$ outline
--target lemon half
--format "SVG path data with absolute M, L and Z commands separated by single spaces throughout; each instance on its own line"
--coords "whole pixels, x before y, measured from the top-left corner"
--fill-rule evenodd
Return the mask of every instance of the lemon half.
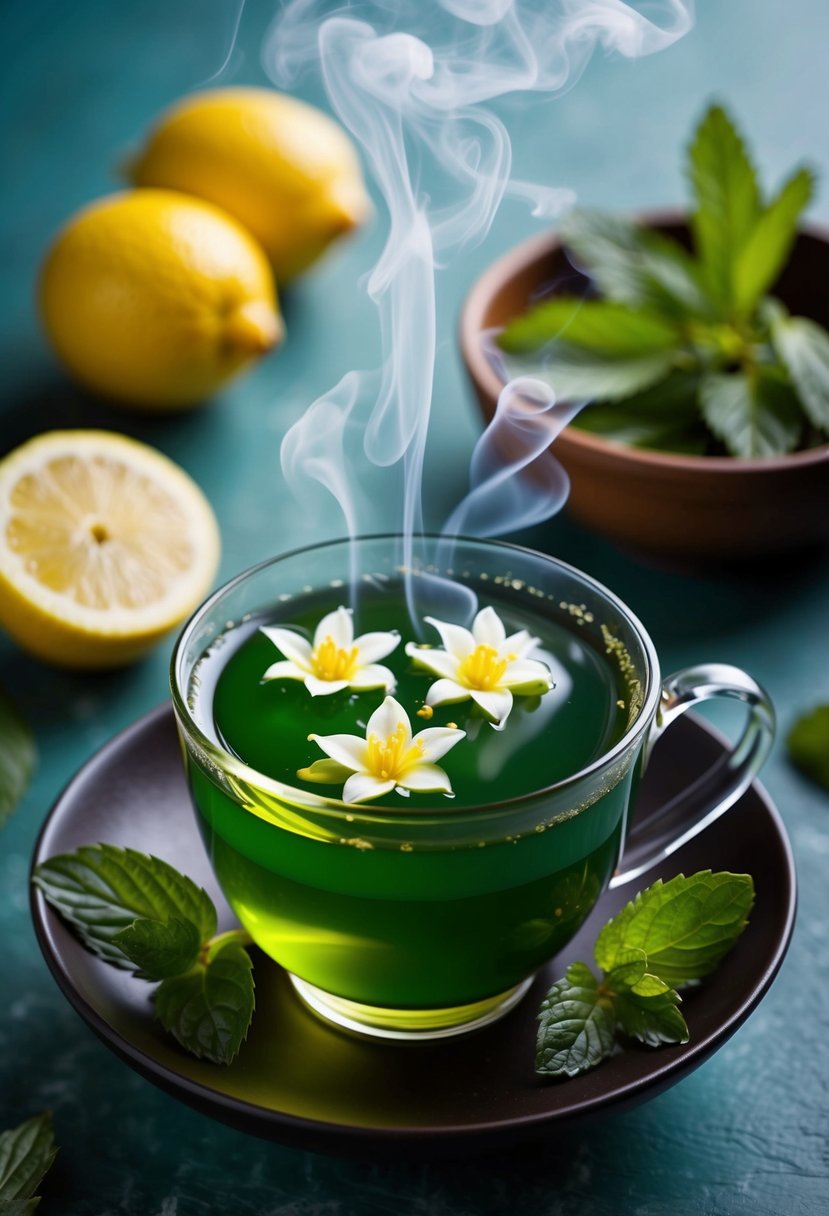
M 209 589 L 217 569 L 220 546 L 218 528 L 210 504 L 192 479 L 171 460 L 142 443 L 103 430 L 51 431 L 24 443 L 0 462 L 0 623 L 24 648 L 46 661 L 73 668 L 101 668 L 121 665 L 142 655 L 197 606 Z
M 274 90 L 248 87 L 208 90 L 184 99 L 165 112 L 127 172 L 135 185 L 184 191 L 218 205 L 246 227 L 266 250 L 279 283 L 304 271 L 337 238 L 364 222 L 371 209 L 355 149 L 342 128 L 321 110 Z

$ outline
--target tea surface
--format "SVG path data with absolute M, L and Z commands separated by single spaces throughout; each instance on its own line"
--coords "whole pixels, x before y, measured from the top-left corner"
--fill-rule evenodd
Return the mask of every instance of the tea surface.
M 463 825 L 459 840 L 410 829 L 346 828 L 347 817 L 317 824 L 314 815 L 282 813 L 253 786 L 231 791 L 192 756 L 188 772 L 203 838 L 219 881 L 234 911 L 260 947 L 295 975 L 324 991 L 409 1020 L 412 1010 L 445 1011 L 506 993 L 570 940 L 593 906 L 616 862 L 636 766 L 629 764 L 609 786 L 603 778 L 575 790 L 571 813 L 545 828 L 554 803 L 540 796 L 528 831 L 516 833 L 515 809 L 492 822 L 482 815 L 480 835 Z M 493 605 L 509 633 L 525 628 L 541 640 L 533 655 L 549 665 L 556 687 L 541 697 L 517 697 L 503 730 L 496 731 L 470 701 L 435 708 L 432 718 L 417 717 L 433 679 L 404 653 L 407 640 L 440 642 L 428 625 L 416 639 L 405 605 L 401 583 L 362 588 L 354 623 L 355 634 L 398 629 L 401 643 L 382 661 L 398 678 L 394 695 L 410 716 L 413 730 L 454 722 L 468 734 L 440 760 L 455 789 L 454 801 L 438 794 L 386 795 L 364 808 L 389 807 L 401 812 L 487 805 L 533 792 L 581 770 L 621 738 L 639 701 L 625 683 L 625 653 L 606 653 L 600 623 L 552 602 L 538 612 L 527 595 L 481 595 L 478 606 Z M 311 642 L 319 620 L 346 600 L 344 591 L 332 589 L 279 604 L 271 614 L 228 627 L 196 670 L 192 691 L 222 744 L 254 769 L 288 785 L 339 799 L 343 785 L 309 784 L 295 775 L 323 754 L 308 734 L 365 734 L 367 720 L 386 695 L 383 690 L 312 697 L 302 681 L 261 679 L 280 654 L 259 625 L 293 626 Z
M 575 773 L 608 751 L 621 737 L 628 723 L 627 694 L 616 660 L 600 652 L 572 618 L 562 621 L 493 595 L 489 600 L 503 621 L 508 634 L 525 628 L 540 641 L 532 656 L 547 664 L 556 686 L 541 697 L 516 696 L 505 728 L 495 731 L 472 700 L 436 707 L 427 721 L 417 715 L 436 676 L 419 669 L 403 648 L 408 640 L 424 640 L 440 645 L 436 632 L 427 624 L 422 639 L 415 638 L 400 587 L 362 594 L 355 622 L 355 633 L 398 630 L 402 641 L 382 663 L 393 671 L 398 681 L 393 694 L 409 714 L 414 734 L 423 727 L 457 725 L 467 736 L 439 762 L 451 779 L 454 795 L 450 804 L 441 794 L 412 794 L 407 800 L 395 791 L 371 804 L 399 808 L 483 805 L 535 792 Z M 258 627 L 266 623 L 295 629 L 311 642 L 317 621 L 344 601 L 342 590 L 287 603 L 282 613 L 251 620 L 224 635 L 223 644 L 207 659 L 200 673 L 200 697 L 213 688 L 213 718 L 218 739 L 227 749 L 257 771 L 296 788 L 305 788 L 323 796 L 340 798 L 343 786 L 312 784 L 297 777 L 297 772 L 324 755 L 308 735 L 365 734 L 367 720 L 386 695 L 382 689 L 356 693 L 348 690 L 312 697 L 301 680 L 261 680 L 266 669 L 283 656 Z

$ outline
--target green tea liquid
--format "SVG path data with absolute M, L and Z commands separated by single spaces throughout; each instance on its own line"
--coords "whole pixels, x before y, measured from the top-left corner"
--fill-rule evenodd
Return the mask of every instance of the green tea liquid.
M 322 989 L 364 1004 L 396 1008 L 433 1008 L 465 1004 L 510 989 L 566 943 L 584 920 L 617 860 L 632 771 L 553 827 L 545 823 L 544 797 L 535 797 L 535 826 L 528 832 L 480 830 L 453 831 L 456 812 L 532 795 L 588 766 L 621 739 L 629 720 L 628 691 L 617 663 L 603 652 L 570 614 L 544 615 L 512 599 L 490 597 L 509 634 L 524 627 L 541 640 L 533 655 L 549 665 L 556 687 L 540 698 L 517 697 L 504 730 L 495 731 L 470 701 L 436 708 L 428 721 L 416 716 L 434 679 L 404 654 L 406 640 L 440 641 L 428 626 L 426 639 L 414 639 L 401 588 L 362 592 L 354 632 L 399 630 L 402 642 L 383 662 L 398 678 L 393 694 L 408 712 L 413 731 L 453 723 L 468 733 L 440 762 L 451 778 L 454 796 L 391 793 L 346 817 L 330 832 L 291 806 L 282 815 L 271 794 L 258 805 L 255 790 L 235 800 L 205 771 L 192 767 L 191 782 L 207 847 L 228 900 L 258 943 L 290 971 Z M 228 631 L 198 668 L 198 697 L 211 699 L 215 736 L 227 750 L 261 774 L 318 797 L 340 798 L 342 787 L 305 783 L 295 775 L 323 754 L 308 734 L 364 734 L 367 720 L 386 694 L 381 690 L 312 697 L 300 680 L 262 681 L 262 674 L 281 655 L 259 628 L 262 623 L 290 626 L 311 639 L 319 618 L 343 602 L 343 591 L 293 600 L 268 617 L 256 618 Z M 365 814 L 385 810 L 385 818 L 414 815 L 420 807 L 446 819 L 445 845 L 431 832 L 365 831 Z

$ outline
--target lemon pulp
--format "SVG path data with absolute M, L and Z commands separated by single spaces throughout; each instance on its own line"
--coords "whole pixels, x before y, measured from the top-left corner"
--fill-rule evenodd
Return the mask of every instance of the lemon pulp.
M 28 442 L 0 462 L 0 622 L 27 650 L 52 662 L 75 667 L 110 667 L 137 657 L 189 614 L 206 592 L 216 571 L 219 548 L 218 531 L 212 510 L 196 484 L 170 460 L 145 445 L 107 431 L 51 432 Z

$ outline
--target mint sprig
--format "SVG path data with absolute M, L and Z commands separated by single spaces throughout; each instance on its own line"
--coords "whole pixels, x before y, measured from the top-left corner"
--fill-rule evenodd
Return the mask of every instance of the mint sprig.
M 603 976 L 599 979 L 585 963 L 570 964 L 563 978 L 551 987 L 540 1009 L 535 1071 L 546 1076 L 575 1076 L 594 1067 L 614 1052 L 617 1032 L 651 1046 L 688 1042 L 689 1030 L 679 1007 L 682 999 L 676 989 L 697 983 L 715 969 L 745 928 L 754 899 L 754 885 L 751 876 L 705 870 L 686 878 L 682 874 L 664 884 L 660 880 L 638 895 L 601 930 L 593 952 Z
M 31 731 L 9 699 L 0 691 L 0 828 L 10 815 L 28 787 L 36 763 L 36 749 Z
M 561 240 L 575 264 L 587 274 L 603 298 L 551 297 L 510 322 L 499 337 L 509 376 L 532 376 L 549 382 L 560 399 L 589 400 L 573 425 L 632 446 L 698 454 L 728 454 L 738 457 L 775 457 L 829 439 L 829 334 L 813 320 L 789 316 L 780 302 L 766 295 L 788 258 L 801 216 L 814 191 L 815 176 L 807 167 L 796 170 L 773 197 L 766 200 L 741 136 L 722 107 L 714 105 L 702 117 L 688 151 L 688 176 L 692 191 L 690 226 L 694 241 L 693 254 L 673 239 L 617 216 L 589 210 L 574 210 L 561 225 Z
M 217 1063 L 231 1063 L 248 1033 L 254 1007 L 254 985 L 251 963 L 244 949 L 251 939 L 241 928 L 216 936 L 217 916 L 214 904 L 205 891 L 160 858 L 101 843 L 54 857 L 36 867 L 33 881 L 49 903 L 70 923 L 86 947 L 111 965 L 130 970 L 137 978 L 160 983 L 155 993 L 156 1014 L 163 1025 L 189 1052 Z
M 0 1216 L 29 1216 L 38 1208 L 39 1198 L 35 1194 L 57 1153 L 51 1115 L 47 1112 L 32 1118 L 15 1128 L 0 1133 Z

